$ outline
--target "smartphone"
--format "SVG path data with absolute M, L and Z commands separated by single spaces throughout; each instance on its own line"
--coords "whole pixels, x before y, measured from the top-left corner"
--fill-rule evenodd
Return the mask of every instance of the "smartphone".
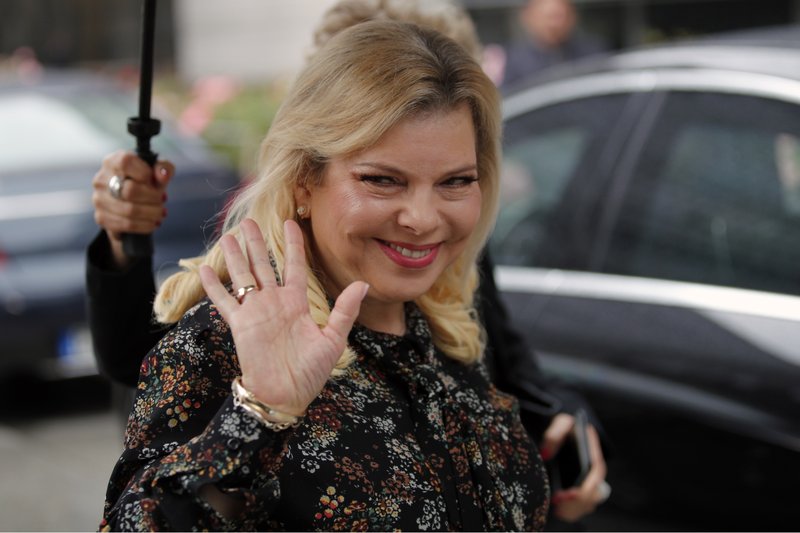
M 551 490 L 556 491 L 581 485 L 591 469 L 592 465 L 589 447 L 587 428 L 589 424 L 587 413 L 580 408 L 574 415 L 575 419 L 575 424 L 570 434 L 556 455 L 547 462 L 551 485 Z

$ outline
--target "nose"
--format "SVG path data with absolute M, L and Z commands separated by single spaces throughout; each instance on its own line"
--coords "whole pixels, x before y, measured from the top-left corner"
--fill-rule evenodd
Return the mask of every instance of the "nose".
M 439 227 L 441 220 L 441 212 L 438 204 L 438 200 L 435 195 L 427 192 L 420 192 L 404 198 L 397 217 L 398 224 L 414 234 L 415 235 L 423 235 L 429 233 Z

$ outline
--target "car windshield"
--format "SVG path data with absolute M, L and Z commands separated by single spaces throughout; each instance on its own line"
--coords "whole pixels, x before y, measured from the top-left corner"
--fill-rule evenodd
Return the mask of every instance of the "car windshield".
M 0 131 L 0 173 L 37 169 L 99 161 L 108 153 L 122 146 L 123 139 L 118 139 L 102 128 L 78 107 L 59 99 L 36 93 L 6 94 L 0 101 L 0 123 L 4 124 Z M 119 109 L 106 109 L 120 118 L 120 123 L 124 129 L 124 116 Z M 95 100 L 91 106 L 95 112 L 99 108 L 110 108 Z

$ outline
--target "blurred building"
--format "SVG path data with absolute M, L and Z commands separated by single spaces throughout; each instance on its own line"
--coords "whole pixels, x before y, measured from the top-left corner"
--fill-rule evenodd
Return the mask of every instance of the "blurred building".
M 229 74 L 244 79 L 261 79 L 284 75 L 296 69 L 309 45 L 311 30 L 332 0 L 158 0 L 155 53 L 157 64 L 167 68 L 175 67 L 180 75 L 190 80 L 214 74 Z M 141 0 L 1 0 L 0 5 L 0 56 L 8 56 L 21 47 L 31 47 L 44 64 L 59 65 L 106 63 L 125 65 L 138 62 Z M 800 0 L 573 0 L 578 8 L 582 29 L 601 37 L 612 49 L 679 38 L 753 27 L 800 22 Z M 482 40 L 487 43 L 506 43 L 522 31 L 516 20 L 516 10 L 525 0 L 460 0 L 473 16 Z
M 142 4 L 137 0 L 1 0 L 0 5 L 0 58 L 9 56 L 21 48 L 26 47 L 33 50 L 42 63 L 53 66 L 68 66 L 77 63 L 112 63 L 127 64 L 138 59 L 141 28 L 140 21 Z M 162 65 L 171 63 L 174 54 L 173 0 L 157 0 L 156 45 L 155 50 L 156 60 Z
M 602 39 L 612 48 L 621 48 L 713 33 L 764 26 L 800 23 L 800 0 L 573 0 L 579 14 L 581 28 Z M 523 30 L 517 20 L 516 11 L 526 0 L 461 0 L 462 4 L 470 11 L 476 23 L 481 39 L 487 43 L 505 43 L 521 34 Z
M 312 32 L 322 15 L 335 0 L 191 0 L 175 0 L 176 64 L 183 79 L 194 80 L 208 75 L 225 74 L 239 79 L 255 81 L 292 75 L 303 62 L 311 44 Z

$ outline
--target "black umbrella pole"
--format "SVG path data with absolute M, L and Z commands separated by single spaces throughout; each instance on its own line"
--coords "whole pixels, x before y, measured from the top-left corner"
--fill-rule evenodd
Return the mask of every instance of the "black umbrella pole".
M 158 155 L 151 150 L 150 142 L 151 138 L 160 132 L 160 121 L 150 118 L 153 77 L 153 59 L 155 16 L 155 0 L 144 0 L 143 6 L 141 48 L 140 79 L 139 108 L 139 116 L 130 118 L 128 122 L 128 131 L 137 138 L 136 154 L 151 166 L 155 165 Z M 126 234 L 123 237 L 123 250 L 129 257 L 148 257 L 153 255 L 152 235 Z

